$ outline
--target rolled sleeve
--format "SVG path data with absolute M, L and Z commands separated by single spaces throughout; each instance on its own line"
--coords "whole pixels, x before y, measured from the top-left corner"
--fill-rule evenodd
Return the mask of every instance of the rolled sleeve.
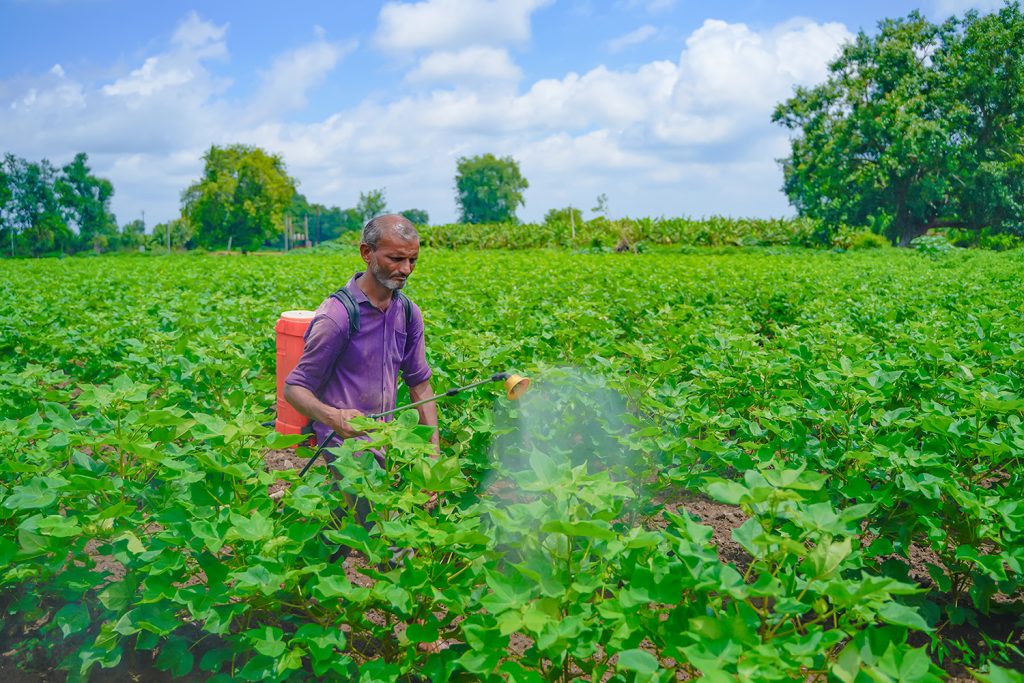
M 285 378 L 285 383 L 306 388 L 318 395 L 328 379 L 340 351 L 343 340 L 342 332 L 335 320 L 323 315 L 318 315 L 312 321 L 306 334 L 303 353 L 297 365 Z
M 413 311 L 410 319 L 404 354 L 400 368 L 405 384 L 411 387 L 416 386 L 430 379 L 433 371 L 427 363 L 425 353 L 424 322 L 419 307 L 413 304 Z

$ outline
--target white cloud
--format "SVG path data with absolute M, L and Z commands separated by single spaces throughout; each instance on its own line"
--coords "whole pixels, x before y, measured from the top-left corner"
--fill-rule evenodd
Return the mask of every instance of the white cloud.
M 657 30 L 654 26 L 647 24 L 623 35 L 611 40 L 606 43 L 607 48 L 612 52 L 619 52 L 628 47 L 642 43 L 657 34 Z
M 46 76 L 42 77 L 34 87 L 30 87 L 23 95 L 10 103 L 9 107 L 12 111 L 25 112 L 32 116 L 52 108 L 79 110 L 85 106 L 86 102 L 85 93 L 82 85 L 67 78 L 64 70 L 60 64 L 55 64 L 48 72 Z
M 447 49 L 473 45 L 502 45 L 526 42 L 530 37 L 530 18 L 533 11 L 551 0 L 425 0 L 414 3 L 389 2 L 381 8 L 376 43 L 383 50 Z
M 147 98 L 158 93 L 168 91 L 172 93 L 185 90 L 184 86 L 204 93 L 217 88 L 200 62 L 204 60 L 226 58 L 227 50 L 224 39 L 228 26 L 217 26 L 201 19 L 197 13 L 191 12 L 178 26 L 172 39 L 172 49 L 159 55 L 148 57 L 141 67 L 101 88 L 105 95 L 137 98 Z
M 322 30 L 318 30 L 316 41 L 275 57 L 269 70 L 261 74 L 262 84 L 259 93 L 254 100 L 255 111 L 249 113 L 258 116 L 265 116 L 274 111 L 301 109 L 306 105 L 308 91 L 322 82 L 344 56 L 355 48 L 354 44 L 343 45 L 330 42 L 324 39 Z
M 827 72 L 827 63 L 838 54 L 839 46 L 853 36 L 840 24 L 818 24 L 805 20 L 788 22 L 766 32 L 755 32 L 744 24 L 733 24 L 709 19 L 687 39 L 679 64 L 679 74 L 669 107 L 657 119 L 655 129 L 659 139 L 676 144 L 719 143 L 737 134 L 752 124 L 766 124 L 774 103 L 786 97 L 796 84 L 809 84 L 822 80 Z
M 227 32 L 228 25 L 217 26 L 201 18 L 197 11 L 193 11 L 178 25 L 171 42 L 195 53 L 199 52 L 204 57 L 220 56 L 227 53 L 224 39 Z
M 194 74 L 190 68 L 186 65 L 167 64 L 158 57 L 150 57 L 144 62 L 143 66 L 132 71 L 130 75 L 102 88 L 103 92 L 108 95 L 123 96 L 135 95 L 148 96 L 167 88 L 183 85 L 193 80 Z
M 436 82 L 445 82 L 459 84 L 471 83 L 482 84 L 500 82 L 517 82 L 523 74 L 518 66 L 511 60 L 507 50 L 480 46 L 452 52 L 446 51 L 434 52 L 422 59 L 415 69 L 407 74 L 406 80 L 413 83 Z

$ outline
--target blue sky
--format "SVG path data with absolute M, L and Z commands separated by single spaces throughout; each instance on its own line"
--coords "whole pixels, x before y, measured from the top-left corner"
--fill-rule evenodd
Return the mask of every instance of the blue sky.
M 934 20 L 972 8 L 991 9 L 993 0 L 862 1 L 833 3 L 747 1 L 700 3 L 674 0 L 423 0 L 416 2 L 129 2 L 125 0 L 0 0 L 0 151 L 62 164 L 84 150 L 96 172 L 115 184 L 113 207 L 122 223 L 145 214 L 148 225 L 178 216 L 180 192 L 200 175 L 202 153 L 213 144 L 247 143 L 281 154 L 308 199 L 329 205 L 353 207 L 361 191 L 384 187 L 390 209 L 425 208 L 435 223 L 456 220 L 453 181 L 457 158 L 489 152 L 516 158 L 530 184 L 519 218 L 538 221 L 549 208 L 570 205 L 590 209 L 604 192 L 612 216 L 775 216 L 792 214 L 782 192 L 777 159 L 788 152 L 786 133 L 768 120 L 775 103 L 787 97 L 795 85 L 818 83 L 841 44 L 860 30 L 873 32 L 879 20 L 919 10 Z

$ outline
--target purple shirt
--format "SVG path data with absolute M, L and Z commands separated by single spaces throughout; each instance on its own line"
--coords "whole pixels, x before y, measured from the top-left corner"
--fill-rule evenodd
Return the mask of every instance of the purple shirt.
M 396 407 L 397 379 L 400 371 L 405 383 L 411 387 L 428 380 L 433 374 L 425 359 L 424 326 L 421 310 L 413 303 L 407 330 L 405 306 L 394 298 L 384 312 L 376 308 L 356 283 L 363 273 L 356 273 L 345 286 L 352 295 L 359 309 L 360 331 L 350 339 L 348 314 L 343 303 L 332 297 L 327 298 L 319 307 L 305 334 L 304 350 L 298 364 L 286 378 L 285 383 L 303 387 L 313 392 L 321 402 L 336 408 L 356 409 L 365 414 L 384 412 Z M 314 421 L 313 426 L 318 442 L 322 442 L 330 428 Z

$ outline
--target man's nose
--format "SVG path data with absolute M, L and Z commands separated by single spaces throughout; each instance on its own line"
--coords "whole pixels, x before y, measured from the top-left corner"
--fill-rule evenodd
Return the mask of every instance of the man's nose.
M 407 276 L 411 273 L 413 269 L 413 265 L 411 261 L 406 260 L 399 263 L 399 269 L 401 273 Z

